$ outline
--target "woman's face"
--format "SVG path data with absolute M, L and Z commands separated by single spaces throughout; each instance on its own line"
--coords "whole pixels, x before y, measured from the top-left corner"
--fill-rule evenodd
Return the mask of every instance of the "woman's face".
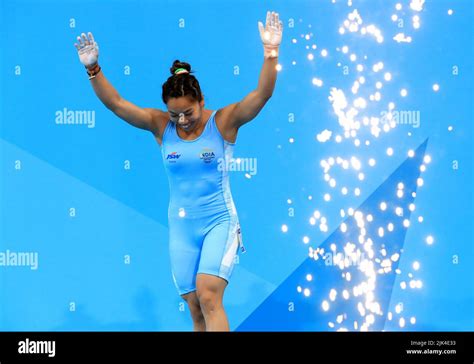
M 177 98 L 169 98 L 167 105 L 171 121 L 173 122 L 183 130 L 187 132 L 193 131 L 200 122 L 201 120 L 203 104 L 203 101 L 200 103 L 188 97 L 181 97 Z

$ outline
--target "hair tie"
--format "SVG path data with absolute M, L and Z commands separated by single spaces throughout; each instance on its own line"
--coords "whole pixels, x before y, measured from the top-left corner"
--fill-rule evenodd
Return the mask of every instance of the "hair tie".
M 182 73 L 189 73 L 189 71 L 183 68 L 179 68 L 173 73 L 176 75 Z

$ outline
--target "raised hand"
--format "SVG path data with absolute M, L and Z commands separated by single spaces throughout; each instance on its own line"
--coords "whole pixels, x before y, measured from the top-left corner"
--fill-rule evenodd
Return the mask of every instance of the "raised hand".
M 80 37 L 77 37 L 77 41 L 74 45 L 78 51 L 78 55 L 81 63 L 88 68 L 93 66 L 98 63 L 99 50 L 99 46 L 95 41 L 93 36 L 90 31 L 86 37 L 86 33 L 82 33 Z
M 259 20 L 258 25 L 261 39 L 264 46 L 264 56 L 267 58 L 273 58 L 278 56 L 278 49 L 281 43 L 283 30 L 283 25 L 279 18 L 279 13 L 267 11 L 267 15 L 265 27 L 263 25 Z

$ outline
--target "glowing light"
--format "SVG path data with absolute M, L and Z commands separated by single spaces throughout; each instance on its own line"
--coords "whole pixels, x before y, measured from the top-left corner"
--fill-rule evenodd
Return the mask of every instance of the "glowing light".
M 435 92 L 439 91 L 440 87 L 439 84 L 434 84 L 432 87 Z
M 313 78 L 312 80 L 312 84 L 318 87 L 322 87 L 323 86 L 323 82 L 322 80 L 317 78 Z
M 344 234 L 347 230 L 347 225 L 344 223 L 342 223 L 340 227 L 341 230 Z
M 399 325 L 402 329 L 405 325 L 405 320 L 402 316 L 402 319 L 401 317 L 399 321 Z
M 307 274 L 306 276 L 306 280 L 308 281 L 312 281 L 313 278 L 311 274 Z
M 330 307 L 329 302 L 328 303 L 325 299 L 322 303 L 322 308 L 324 311 L 328 311 Z
M 341 190 L 341 191 L 343 195 L 347 195 L 348 191 L 349 190 L 345 187 L 344 186 Z
M 431 156 L 429 155 L 425 155 L 423 160 L 425 164 L 429 164 L 431 161 Z
M 388 156 L 392 156 L 394 152 L 393 150 L 394 149 L 390 147 L 388 148 L 387 148 L 386 152 Z
M 332 134 L 333 133 L 329 130 L 326 129 L 321 132 L 322 133 L 317 134 L 316 138 L 319 142 L 323 143 L 329 140 Z
M 414 325 L 416 322 L 416 318 L 415 317 L 411 317 L 410 319 L 410 323 Z
M 384 235 L 384 231 L 383 227 L 379 227 L 378 231 L 378 235 L 381 237 L 385 236 Z
M 369 165 L 373 167 L 373 165 L 374 167 L 376 163 L 375 159 L 371 158 L 369 160 Z
M 399 33 L 393 37 L 394 40 L 399 43 L 411 43 L 412 39 L 410 36 L 405 36 L 404 33 Z
M 398 315 L 399 314 L 403 311 L 403 305 L 402 303 L 398 303 L 395 307 L 395 311 Z
M 398 11 L 402 9 L 402 4 L 398 3 L 397 3 L 395 7 L 397 9 L 395 10 L 399 10 Z
M 402 97 L 406 97 L 408 93 L 406 89 L 402 89 L 400 92 L 400 94 Z
M 309 297 L 310 295 L 310 290 L 307 288 L 305 288 L 303 292 L 306 297 Z
M 412 264 L 414 270 L 416 271 L 419 270 L 420 267 L 420 263 L 417 261 L 413 262 L 413 266 Z
M 415 204 L 414 203 L 410 203 L 409 205 L 409 209 L 412 213 L 415 209 Z
M 180 218 L 181 216 L 181 218 L 186 216 L 186 212 L 185 212 L 184 208 L 180 208 L 178 214 Z
M 381 202 L 380 207 L 381 210 L 384 211 L 386 210 L 387 206 L 386 202 Z
M 423 216 L 419 216 L 418 219 L 419 223 L 422 223 L 424 219 L 423 220 Z
M 321 56 L 324 57 L 326 57 L 328 54 L 327 50 L 325 49 L 324 48 L 321 52 Z
M 331 199 L 331 198 L 330 194 L 326 193 L 324 196 L 324 200 L 326 201 L 330 201 Z
M 408 153 L 408 157 L 412 158 L 413 157 L 415 156 L 415 152 L 413 150 L 409 150 Z
M 428 245 L 432 245 L 434 242 L 434 240 L 433 236 L 429 235 L 431 236 L 427 236 L 426 241 L 426 242 Z
M 411 0 L 410 7 L 412 10 L 417 11 L 419 12 L 423 10 L 423 7 L 425 0 Z
M 402 198 L 404 194 L 403 191 L 404 190 L 398 190 L 397 192 L 397 196 L 398 198 Z
M 331 289 L 329 295 L 329 297 L 331 301 L 335 301 L 337 295 L 337 291 L 335 289 Z
M 401 283 L 400 281 L 400 285 L 401 289 L 404 289 L 402 290 L 406 289 L 407 285 L 406 286 L 406 282 L 402 281 Z
M 419 187 L 423 186 L 424 182 L 422 178 L 421 177 L 417 179 L 417 184 Z
M 347 47 L 349 46 L 343 46 L 342 49 L 342 51 L 344 54 L 348 53 L 349 48 Z
M 408 219 L 404 219 L 403 221 L 403 225 L 406 229 L 407 228 L 410 226 L 410 221 Z
M 447 13 L 449 14 L 447 15 L 452 15 L 453 14 L 453 10 L 451 9 L 449 9 Z
M 309 237 L 305 236 L 303 238 L 303 242 L 304 244 L 308 244 L 310 240 Z
M 311 53 L 309 53 L 307 57 L 309 61 L 310 59 L 310 61 L 314 60 L 314 55 Z
M 394 230 L 394 226 L 393 223 L 389 223 L 387 227 L 388 231 L 392 232 Z
M 285 224 L 284 223 L 281 227 L 282 232 L 286 233 L 288 230 L 288 226 Z

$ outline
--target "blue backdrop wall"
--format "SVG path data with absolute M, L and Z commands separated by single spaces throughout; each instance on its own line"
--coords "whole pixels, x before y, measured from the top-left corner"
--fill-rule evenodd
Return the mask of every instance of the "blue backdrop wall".
M 239 257 L 225 300 L 232 330 L 473 330 L 473 141 L 472 6 L 471 1 L 330 1 L 52 1 L 0 0 L 0 172 L 0 330 L 192 330 L 189 312 L 173 286 L 168 253 L 167 209 L 169 190 L 158 145 L 148 132 L 133 128 L 106 109 L 95 96 L 73 44 L 80 33 L 92 31 L 100 47 L 102 71 L 123 97 L 142 107 L 167 108 L 161 101 L 161 87 L 175 58 L 191 63 L 201 84 L 208 109 L 215 110 L 240 100 L 257 86 L 264 53 L 256 24 L 271 10 L 278 11 L 284 26 L 276 91 L 259 116 L 240 130 L 234 157 L 257 164 L 231 173 L 231 183 L 247 252 Z

